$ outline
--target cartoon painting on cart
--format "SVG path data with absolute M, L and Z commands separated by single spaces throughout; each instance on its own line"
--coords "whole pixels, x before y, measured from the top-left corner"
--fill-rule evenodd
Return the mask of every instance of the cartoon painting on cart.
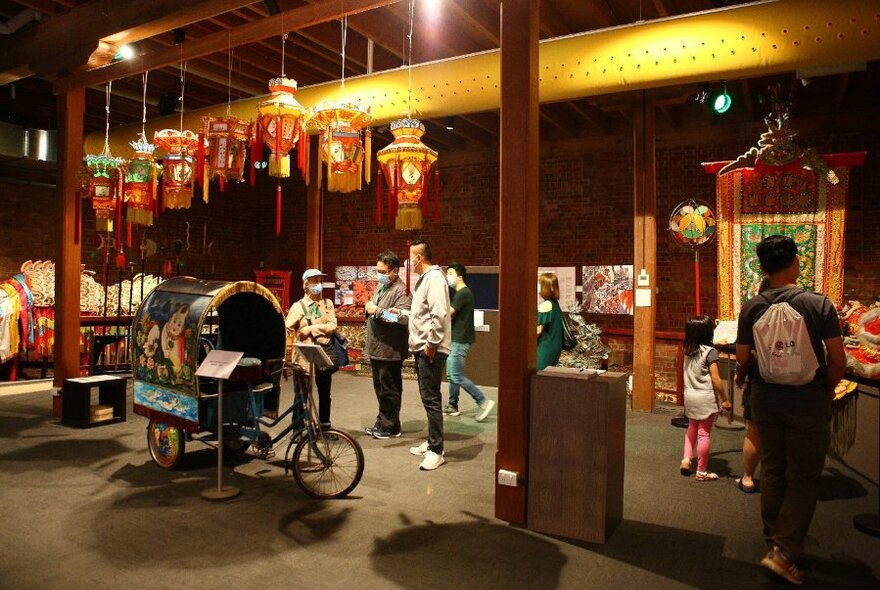
M 633 314 L 633 265 L 606 265 L 604 266 L 583 266 L 583 311 L 587 313 L 616 314 Z
M 163 293 L 151 298 L 149 307 L 135 326 L 135 338 L 134 359 L 136 380 L 155 385 L 162 389 L 171 390 L 190 396 L 196 396 L 194 371 L 197 365 L 199 339 L 198 328 L 200 318 L 210 300 L 179 293 Z

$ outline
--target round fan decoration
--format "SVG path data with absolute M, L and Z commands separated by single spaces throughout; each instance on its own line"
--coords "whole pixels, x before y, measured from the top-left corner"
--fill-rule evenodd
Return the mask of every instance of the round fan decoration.
M 709 205 L 701 201 L 689 200 L 681 203 L 674 209 L 669 221 L 669 230 L 674 241 L 680 245 L 690 248 L 697 248 L 709 243 L 715 238 L 717 231 L 715 213 Z

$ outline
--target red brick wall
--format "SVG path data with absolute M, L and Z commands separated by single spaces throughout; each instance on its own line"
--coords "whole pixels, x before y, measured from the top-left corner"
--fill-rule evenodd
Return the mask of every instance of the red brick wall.
M 7 181 L 0 181 L 0 279 L 14 275 L 26 260 L 58 260 L 59 254 L 57 234 L 59 233 L 59 217 L 55 203 L 54 189 L 46 186 L 20 184 Z

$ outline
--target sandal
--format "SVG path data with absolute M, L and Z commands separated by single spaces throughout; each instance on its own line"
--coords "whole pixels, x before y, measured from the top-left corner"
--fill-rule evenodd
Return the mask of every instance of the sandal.
M 689 476 L 693 473 L 691 467 L 691 460 L 682 459 L 680 466 L 680 471 L 681 475 L 685 476 Z
M 697 471 L 695 477 L 696 481 L 714 481 L 719 479 L 718 475 L 712 472 L 704 471 Z
M 744 485 L 741 478 L 736 478 L 734 486 L 744 493 L 751 494 L 757 492 L 757 485 L 748 486 Z

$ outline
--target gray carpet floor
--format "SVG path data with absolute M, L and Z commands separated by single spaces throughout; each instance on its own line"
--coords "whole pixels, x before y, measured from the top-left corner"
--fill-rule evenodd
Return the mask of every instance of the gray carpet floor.
M 347 500 L 316 501 L 303 494 L 278 460 L 238 459 L 227 463 L 224 481 L 243 490 L 236 499 L 216 504 L 201 499 L 200 491 L 216 486 L 216 452 L 203 445 L 189 445 L 183 466 L 175 471 L 161 470 L 150 461 L 145 440 L 146 419 L 130 414 L 127 422 L 83 430 L 63 426 L 52 416 L 49 392 L 0 396 L 0 588 L 598 588 L 773 588 L 785 586 L 756 565 L 763 553 L 758 494 L 747 495 L 734 488 L 733 479 L 740 472 L 742 431 L 717 428 L 713 431 L 711 469 L 722 475 L 720 481 L 699 483 L 678 474 L 684 431 L 670 426 L 668 414 L 627 414 L 624 520 L 605 545 L 572 542 L 531 532 L 494 519 L 493 486 L 496 416 L 477 424 L 469 397 L 462 400 L 463 416 L 445 419 L 447 463 L 435 472 L 420 472 L 408 447 L 422 442 L 427 425 L 414 381 L 405 381 L 402 438 L 379 442 L 362 434 L 362 426 L 371 425 L 377 409 L 369 378 L 338 374 L 333 385 L 333 425 L 351 431 L 365 449 L 365 477 Z M 853 515 L 878 512 L 878 487 L 829 457 L 821 482 L 821 493 L 804 560 L 808 588 L 880 588 L 880 540 L 853 529 Z

